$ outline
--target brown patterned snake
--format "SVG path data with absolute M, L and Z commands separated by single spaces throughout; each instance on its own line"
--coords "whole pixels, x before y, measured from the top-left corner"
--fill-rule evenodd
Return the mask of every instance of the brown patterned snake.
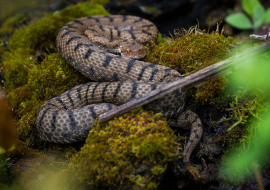
M 92 127 L 94 120 L 101 114 L 132 99 L 140 97 L 169 82 L 179 79 L 182 76 L 176 71 L 167 67 L 137 60 L 134 58 L 141 58 L 145 55 L 140 55 L 142 44 L 148 43 L 157 38 L 157 29 L 155 25 L 149 21 L 135 16 L 125 16 L 116 15 L 112 16 L 97 16 L 81 18 L 68 23 L 62 28 L 57 37 L 56 44 L 59 51 L 68 61 L 73 67 L 92 80 L 97 81 L 79 85 L 48 101 L 41 107 L 36 120 L 37 128 L 42 139 L 52 142 L 59 143 L 71 143 L 85 139 L 89 131 Z M 177 120 L 179 125 L 191 125 L 191 133 L 190 138 L 184 150 L 184 161 L 188 161 L 193 150 L 198 143 L 202 135 L 202 125 L 200 119 L 190 111 L 183 112 L 185 93 L 179 89 L 165 97 L 161 97 L 157 100 L 147 105 L 145 109 L 150 109 L 158 112 L 162 112 L 164 116 L 173 117 L 180 115 Z M 113 54 L 114 53 L 123 55 L 122 56 Z

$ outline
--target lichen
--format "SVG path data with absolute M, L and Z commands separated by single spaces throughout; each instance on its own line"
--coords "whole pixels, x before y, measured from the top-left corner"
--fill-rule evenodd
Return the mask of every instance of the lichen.
M 167 66 L 176 70 L 183 74 L 184 76 L 193 73 L 206 67 L 222 60 L 227 56 L 230 51 L 231 46 L 237 42 L 231 37 L 226 38 L 221 34 L 217 32 L 212 33 L 208 33 L 202 32 L 195 30 L 190 30 L 188 33 L 187 31 L 179 32 L 179 31 L 174 33 L 174 37 L 167 40 L 158 44 L 157 45 L 153 44 L 153 50 L 147 55 L 146 60 L 153 63 L 160 64 Z M 206 102 L 213 98 L 216 94 L 224 89 L 224 79 L 217 79 L 219 80 L 214 80 L 203 85 L 197 90 L 196 95 L 196 100 Z
M 55 38 L 59 31 L 66 23 L 79 17 L 95 15 L 106 15 L 108 14 L 101 5 L 91 2 L 93 3 L 80 3 L 76 5 L 68 7 L 60 11 L 48 14 L 44 17 L 21 29 L 16 31 L 7 43 L 8 47 L 8 51 L 5 51 L 2 56 L 2 66 L 5 77 L 5 89 L 7 93 L 7 98 L 11 108 L 15 114 L 17 121 L 17 126 L 19 134 L 19 138 L 30 144 L 32 144 L 36 134 L 35 129 L 35 117 L 41 105 L 47 100 L 69 89 L 74 86 L 87 81 L 88 80 L 72 68 L 57 52 L 55 44 Z
M 159 114 L 154 114 L 151 112 L 146 112 L 141 109 L 137 109 L 131 112 L 116 118 L 106 124 L 99 125 L 97 122 L 90 132 L 85 144 L 80 151 L 72 160 L 71 168 L 73 169 L 77 177 L 82 183 L 91 185 L 95 188 L 104 188 L 117 189 L 121 187 L 123 189 L 156 189 L 163 174 L 166 169 L 169 162 L 179 158 L 179 145 L 176 141 L 176 137 L 171 129 L 167 127 L 167 121 Z

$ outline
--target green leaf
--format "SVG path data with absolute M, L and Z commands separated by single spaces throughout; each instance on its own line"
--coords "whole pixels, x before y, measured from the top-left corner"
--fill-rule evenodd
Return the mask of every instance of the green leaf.
M 242 13 L 237 13 L 230 15 L 225 18 L 225 21 L 229 24 L 236 28 L 241 29 L 251 29 L 253 28 L 252 24 L 246 15 Z
M 257 7 L 262 6 L 259 1 L 260 0 L 242 0 L 242 6 L 246 13 L 250 16 L 251 16 L 256 12 L 257 8 Z
M 260 27 L 263 23 L 265 18 L 265 10 L 263 6 L 261 5 L 259 5 L 254 12 L 252 16 L 254 28 L 256 28 L 256 29 Z
M 265 16 L 264 23 L 270 23 L 270 9 L 269 7 L 266 11 Z

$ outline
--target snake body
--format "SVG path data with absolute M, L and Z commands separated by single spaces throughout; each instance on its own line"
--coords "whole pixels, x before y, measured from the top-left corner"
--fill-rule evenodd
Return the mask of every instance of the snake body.
M 97 16 L 81 18 L 70 22 L 61 29 L 56 39 L 56 44 L 58 49 L 62 56 L 66 58 L 73 67 L 91 80 L 98 81 L 79 85 L 48 101 L 41 107 L 36 120 L 37 128 L 41 138 L 44 140 L 57 143 L 71 143 L 83 140 L 87 137 L 89 131 L 92 127 L 94 120 L 101 114 L 132 99 L 141 97 L 146 94 L 170 82 L 181 78 L 181 74 L 174 70 L 167 67 L 137 60 L 133 58 L 140 58 L 143 56 L 129 55 L 133 52 L 139 50 L 141 45 L 156 39 L 158 30 L 152 22 L 135 16 L 127 16 L 113 15 L 111 16 Z M 179 89 L 146 105 L 146 109 L 150 109 L 158 112 L 162 112 L 164 116 L 173 117 L 178 115 L 183 112 L 185 93 Z M 193 119 L 192 124 L 196 124 L 184 152 L 187 161 L 189 160 L 189 156 L 201 137 L 202 127 L 198 118 L 192 117 L 190 113 L 181 116 L 178 122 Z M 115 53 L 122 54 L 117 56 Z

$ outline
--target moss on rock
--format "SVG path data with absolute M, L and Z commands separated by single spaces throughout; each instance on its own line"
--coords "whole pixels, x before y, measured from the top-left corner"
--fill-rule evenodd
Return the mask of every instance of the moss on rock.
M 5 89 L 7 93 L 7 99 L 18 120 L 17 125 L 20 138 L 28 143 L 31 143 L 36 133 L 33 131 L 35 127 L 35 121 L 36 115 L 41 105 L 47 100 L 69 89 L 74 86 L 87 81 L 88 80 L 72 68 L 57 52 L 55 44 L 55 38 L 61 28 L 68 22 L 80 17 L 95 15 L 107 15 L 108 13 L 100 4 L 92 3 L 79 3 L 79 4 L 72 6 L 66 8 L 53 14 L 49 14 L 41 19 L 15 32 L 11 38 L 7 41 L 8 51 L 3 52 L 1 66 L 2 66 L 6 81 L 5 82 Z
M 137 109 L 133 111 L 115 119 L 105 124 L 100 125 L 96 123 L 90 132 L 85 144 L 77 155 L 73 158 L 71 166 L 74 170 L 77 176 L 83 184 L 88 184 L 96 188 L 106 188 L 117 189 L 120 187 L 124 189 L 156 189 L 160 179 L 167 167 L 168 162 L 175 160 L 179 157 L 179 145 L 176 141 L 176 137 L 171 129 L 167 127 L 167 123 L 161 114 L 154 114 L 151 112 L 146 112 L 141 109 Z
M 27 83 L 27 79 L 28 73 L 38 62 L 38 56 L 41 54 L 48 54 L 56 52 L 55 43 L 55 39 L 59 31 L 66 23 L 79 17 L 88 16 L 99 14 L 104 15 L 108 14 L 101 5 L 95 5 L 88 3 L 81 3 L 76 5 L 68 7 L 59 12 L 56 12 L 54 15 L 50 14 L 39 20 L 15 32 L 10 40 L 8 41 L 9 51 L 4 54 L 2 63 L 6 79 L 6 86 L 7 90 L 16 88 L 23 85 Z
M 44 101 L 52 98 L 60 94 L 74 86 L 83 83 L 87 81 L 87 79 L 77 72 L 70 66 L 66 62 L 60 55 L 59 53 L 51 53 L 47 58 L 42 61 L 40 65 L 35 65 L 28 73 L 28 79 L 27 84 L 21 87 L 16 88 L 9 93 L 8 96 L 9 103 L 19 117 L 18 126 L 18 130 L 21 139 L 26 140 L 35 134 L 33 130 L 34 130 L 36 114 L 37 114 L 40 107 L 44 102 Z
M 146 60 L 153 63 L 160 64 L 167 66 L 176 70 L 185 75 L 193 73 L 222 60 L 227 56 L 230 51 L 231 46 L 237 42 L 231 37 L 226 38 L 223 35 L 216 32 L 212 33 L 208 33 L 200 32 L 194 30 L 194 32 L 175 32 L 175 37 L 166 41 L 162 42 L 157 45 L 153 45 L 153 50 L 147 55 Z M 217 80 L 213 80 L 203 85 L 197 90 L 196 95 L 197 100 L 206 102 L 213 97 L 219 92 L 224 89 L 224 82 L 222 78 Z

